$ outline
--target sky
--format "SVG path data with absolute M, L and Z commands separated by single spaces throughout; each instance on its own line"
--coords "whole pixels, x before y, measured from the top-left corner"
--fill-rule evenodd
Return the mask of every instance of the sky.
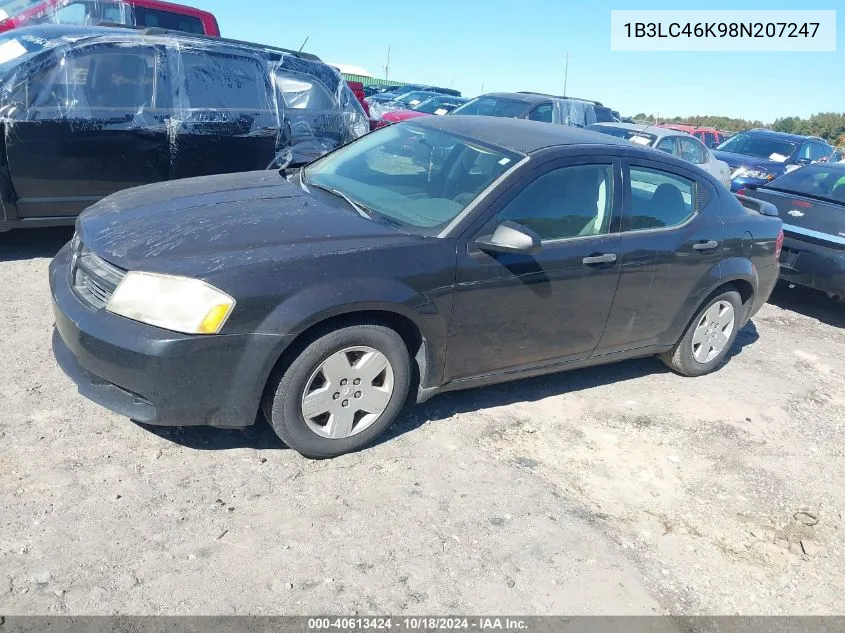
M 466 97 L 486 92 L 527 90 L 562 95 L 566 52 L 570 54 L 567 95 L 597 100 L 629 117 L 641 112 L 668 117 L 702 114 L 730 116 L 771 123 L 775 118 L 845 110 L 845 3 L 840 0 L 758 0 L 709 0 L 708 4 L 678 0 L 393 0 L 379 2 L 254 0 L 181 0 L 217 15 L 224 36 L 298 50 L 307 37 L 305 49 L 326 61 L 361 66 L 382 79 L 390 46 L 390 79 L 458 88 Z M 616 9 L 841 9 L 837 14 L 837 52 L 611 52 L 610 42 L 610 10 Z

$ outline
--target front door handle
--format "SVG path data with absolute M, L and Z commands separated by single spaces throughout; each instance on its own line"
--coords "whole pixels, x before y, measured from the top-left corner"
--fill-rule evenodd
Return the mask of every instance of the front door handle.
M 582 263 L 585 265 L 594 265 L 611 263 L 615 263 L 617 260 L 617 255 L 612 253 L 607 253 L 609 254 L 604 254 L 589 256 L 582 259 Z
M 710 241 L 700 242 L 693 245 L 693 249 L 697 251 L 702 251 L 713 250 L 718 248 L 719 244 L 717 241 L 711 240 Z

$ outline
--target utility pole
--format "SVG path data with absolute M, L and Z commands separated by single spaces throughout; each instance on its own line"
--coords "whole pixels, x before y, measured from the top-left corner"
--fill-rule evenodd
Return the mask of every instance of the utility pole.
M 564 85 L 563 96 L 566 97 L 568 80 L 568 73 L 570 54 L 567 52 L 565 56 L 565 70 Z
M 385 80 L 389 80 L 390 60 L 391 48 L 389 44 L 387 55 L 387 59 L 386 63 L 384 67 L 385 76 Z

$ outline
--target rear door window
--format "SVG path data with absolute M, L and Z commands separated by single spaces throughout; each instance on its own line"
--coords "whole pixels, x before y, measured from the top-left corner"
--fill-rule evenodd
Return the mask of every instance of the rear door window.
M 195 109 L 244 110 L 253 111 L 270 109 L 267 84 L 264 71 L 259 61 L 253 58 L 207 51 L 182 51 L 181 56 L 189 107 Z
M 692 180 L 670 172 L 641 166 L 630 166 L 629 171 L 629 179 L 631 190 L 631 205 L 622 228 L 627 231 L 637 231 L 677 227 L 685 223 L 696 214 L 696 183 Z
M 679 138 L 678 141 L 680 145 L 680 157 L 689 162 L 695 164 L 702 164 L 706 162 L 705 155 L 705 151 L 700 142 L 692 138 Z

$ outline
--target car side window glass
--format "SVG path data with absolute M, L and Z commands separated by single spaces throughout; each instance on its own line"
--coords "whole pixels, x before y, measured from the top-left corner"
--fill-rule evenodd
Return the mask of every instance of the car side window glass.
M 705 161 L 703 148 L 699 142 L 695 140 L 686 138 L 682 138 L 680 141 L 680 146 L 681 152 L 680 157 L 685 160 L 694 164 L 703 164 Z
M 543 174 L 520 191 L 497 216 L 497 222 L 508 220 L 513 221 L 535 231 L 545 241 L 586 236 L 595 236 L 609 233 L 612 213 L 613 189 L 613 166 L 609 164 L 587 164 L 560 168 Z
M 716 139 L 713 133 L 709 132 L 705 132 L 703 136 L 703 141 L 705 145 L 709 147 L 715 143 Z
M 103 118 L 103 110 L 136 112 L 142 108 L 152 106 L 155 91 L 156 59 L 155 49 L 151 47 L 115 47 L 109 46 L 80 51 L 60 58 L 52 68 L 32 79 L 29 88 L 29 112 L 37 117 L 38 111 L 51 110 L 50 118 Z
M 75 2 L 67 5 L 59 9 L 55 12 L 55 22 L 59 24 L 80 25 L 86 25 L 91 23 L 86 5 L 81 2 Z
M 656 146 L 656 149 L 670 154 L 674 154 L 675 150 L 675 137 L 668 136 L 660 140 Z
M 235 55 L 204 51 L 182 51 L 181 56 L 189 107 L 193 109 L 237 110 L 257 111 L 270 109 L 264 70 L 257 59 Z
M 273 82 L 281 93 L 285 104 L 289 109 L 316 110 L 330 110 L 336 108 L 337 101 L 320 82 L 313 77 L 304 74 L 283 70 L 275 70 L 272 75 Z
M 815 162 L 827 158 L 830 154 L 830 149 L 826 146 L 819 143 L 814 143 L 811 148 L 811 160 Z
M 134 6 L 135 24 L 141 26 L 174 30 L 197 34 L 204 34 L 205 30 L 202 22 L 198 17 L 167 11 L 138 6 Z
M 528 117 L 531 120 L 552 123 L 553 121 L 553 108 L 551 104 L 544 104 L 539 106 L 538 106 L 531 110 Z
M 669 172 L 643 167 L 631 167 L 629 177 L 631 189 L 631 203 L 630 212 L 624 223 L 624 230 L 631 231 L 647 230 L 680 226 L 689 220 L 696 213 L 696 185 L 694 181 Z

